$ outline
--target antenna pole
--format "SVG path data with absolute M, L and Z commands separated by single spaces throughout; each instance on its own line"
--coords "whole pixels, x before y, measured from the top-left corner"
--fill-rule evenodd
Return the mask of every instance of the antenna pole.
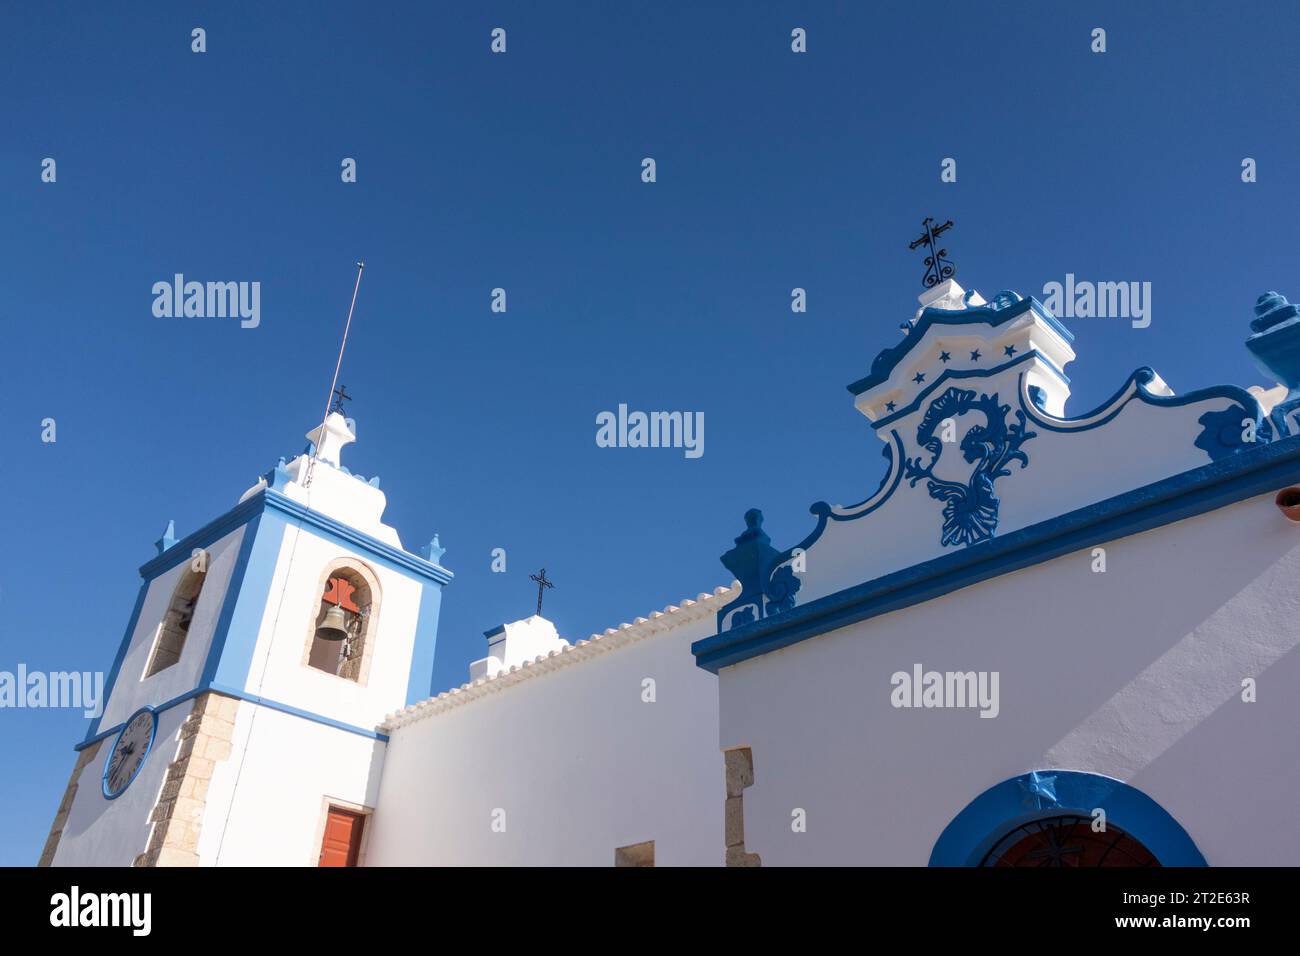
M 362 275 L 365 265 L 363 261 L 356 262 L 358 268 L 354 289 L 333 377 L 327 397 L 318 440 L 314 445 L 312 455 L 309 460 L 303 486 L 308 487 L 311 483 L 315 461 L 319 453 L 319 449 L 324 437 L 324 429 L 328 417 L 339 375 L 342 361 L 348 338 Z

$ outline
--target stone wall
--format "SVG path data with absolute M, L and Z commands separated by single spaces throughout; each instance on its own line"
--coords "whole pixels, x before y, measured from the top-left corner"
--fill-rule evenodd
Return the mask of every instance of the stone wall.
M 86 766 L 93 762 L 103 741 L 97 741 L 79 752 L 78 757 L 62 800 L 58 809 L 38 864 L 38 866 L 47 867 L 52 864 L 62 833 L 78 790 L 80 777 Z
M 135 859 L 134 866 L 197 866 L 199 861 L 197 849 L 206 805 L 208 788 L 216 763 L 230 757 L 234 724 L 239 705 L 238 699 L 210 692 L 195 699 L 190 715 L 181 726 L 176 756 L 168 768 L 162 789 L 150 816 L 152 830 L 147 849 Z

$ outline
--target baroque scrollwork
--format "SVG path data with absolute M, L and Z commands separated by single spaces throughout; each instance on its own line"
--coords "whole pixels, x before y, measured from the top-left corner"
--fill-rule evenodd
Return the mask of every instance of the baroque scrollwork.
M 1016 422 L 1008 423 L 1011 406 L 999 404 L 998 395 L 979 394 L 974 390 L 951 387 L 931 403 L 917 431 L 917 444 L 931 454 L 928 463 L 922 464 L 923 455 L 905 460 L 904 476 L 913 488 L 923 478 L 931 498 L 944 501 L 941 541 L 942 546 L 967 546 L 991 538 L 997 527 L 1000 502 L 994 492 L 994 481 L 1011 473 L 1009 466 L 1018 461 L 1022 469 L 1028 465 L 1028 457 L 1019 447 L 1037 434 L 1026 429 L 1026 416 L 1022 410 L 1016 410 Z M 934 470 L 944 450 L 943 429 L 949 426 L 955 430 L 957 420 L 968 413 L 980 413 L 986 422 L 969 426 L 958 446 L 965 461 L 976 466 L 965 483 L 935 477 Z

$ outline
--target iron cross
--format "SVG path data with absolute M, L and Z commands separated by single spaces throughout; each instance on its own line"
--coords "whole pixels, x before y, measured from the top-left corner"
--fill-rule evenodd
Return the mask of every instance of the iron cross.
M 343 415 L 344 409 L 344 402 L 348 400 L 352 400 L 353 396 L 347 394 L 345 385 L 335 389 L 333 393 L 334 397 L 330 407 L 330 412 L 337 412 Z
M 546 578 L 546 571 L 543 567 L 538 574 L 530 575 L 530 579 L 538 584 L 537 616 L 541 614 L 544 589 L 550 589 L 554 587 L 554 584 Z
M 955 266 L 947 258 L 947 249 L 937 248 L 937 239 L 954 225 L 951 219 L 936 227 L 932 218 L 928 217 L 923 220 L 924 233 L 909 244 L 909 249 L 915 250 L 922 245 L 926 246 L 929 253 L 925 260 L 926 272 L 923 278 L 924 288 L 931 288 L 955 274 Z

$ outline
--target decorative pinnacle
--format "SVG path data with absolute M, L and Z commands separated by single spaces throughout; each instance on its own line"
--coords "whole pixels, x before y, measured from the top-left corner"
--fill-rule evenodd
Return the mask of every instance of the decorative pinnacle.
M 176 544 L 177 540 L 175 533 L 174 520 L 169 520 L 166 528 L 162 535 L 155 543 L 159 554 L 162 554 Z

